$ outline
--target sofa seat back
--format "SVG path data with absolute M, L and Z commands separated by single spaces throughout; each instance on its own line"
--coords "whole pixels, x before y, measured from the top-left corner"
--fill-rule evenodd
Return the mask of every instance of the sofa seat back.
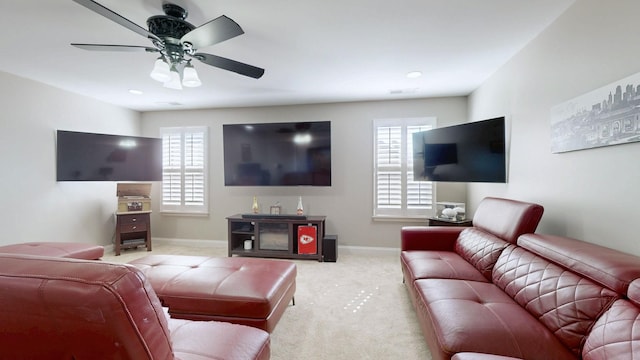
M 0 254 L 0 322 L 2 329 L 0 336 L 1 358 L 15 359 L 174 359 L 170 338 L 168 323 L 159 301 L 151 287 L 139 270 L 131 266 L 90 261 L 11 254 Z
M 537 204 L 508 199 L 489 197 L 485 197 L 479 204 L 475 212 L 473 219 L 473 226 L 479 229 L 494 235 L 508 242 L 515 244 L 519 236 L 523 234 L 535 232 L 544 211 L 543 207 Z
M 563 267 L 603 285 L 623 295 L 627 293 L 630 283 L 636 279 L 640 278 L 640 257 L 625 253 L 609 248 L 571 238 L 552 235 L 526 234 L 518 238 L 518 245 Z
M 493 275 L 493 282 L 542 323 L 578 357 L 581 351 L 584 339 L 599 316 L 620 296 L 615 292 L 576 274 L 522 248 L 511 244 L 502 253 L 495 265 Z
M 509 243 L 493 235 L 476 228 L 468 228 L 461 232 L 455 244 L 455 252 L 467 262 L 480 272 L 485 279 L 491 280 L 493 268 L 502 251 L 511 243 Z M 467 280 L 474 280 L 470 278 Z
M 630 284 L 628 294 L 628 299 L 622 299 L 618 300 L 598 319 L 586 340 L 582 354 L 583 360 L 598 360 L 602 359 L 615 360 L 623 360 L 640 357 L 640 280 L 635 280 Z

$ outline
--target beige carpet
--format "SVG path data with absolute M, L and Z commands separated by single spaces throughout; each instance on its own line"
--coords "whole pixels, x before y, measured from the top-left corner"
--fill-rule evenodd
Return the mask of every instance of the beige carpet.
M 415 313 L 403 284 L 398 255 L 394 253 L 367 255 L 351 250 L 351 254 L 340 253 L 336 263 L 322 263 L 311 260 L 295 260 L 298 270 L 295 306 L 290 305 L 272 334 L 272 360 L 323 359 L 399 359 L 403 360 L 432 359 L 415 318 Z M 226 257 L 226 247 L 219 246 L 206 248 L 160 244 L 154 244 L 153 254 L 176 254 Z M 150 254 L 144 249 L 126 250 L 119 257 L 109 253 L 104 257 L 104 261 L 125 262 Z

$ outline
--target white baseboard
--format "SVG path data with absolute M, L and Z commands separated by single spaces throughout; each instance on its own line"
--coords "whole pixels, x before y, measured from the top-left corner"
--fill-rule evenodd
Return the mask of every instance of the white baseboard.
M 228 244 L 226 240 L 200 240 L 188 239 L 166 238 L 156 238 L 152 238 L 153 243 L 157 243 L 169 245 L 182 245 L 194 247 L 200 247 L 204 248 L 219 247 L 227 248 Z

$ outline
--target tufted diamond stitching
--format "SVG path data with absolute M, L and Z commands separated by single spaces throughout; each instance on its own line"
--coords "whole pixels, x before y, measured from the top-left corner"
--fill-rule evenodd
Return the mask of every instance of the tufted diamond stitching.
M 495 236 L 475 228 L 469 228 L 462 231 L 455 245 L 455 250 L 459 255 L 476 268 L 489 280 L 491 279 L 491 273 L 496 262 L 501 252 L 509 243 Z
M 623 359 L 630 359 L 631 354 L 637 354 L 640 349 L 640 310 L 635 306 L 626 300 L 618 300 L 612 306 L 595 324 L 587 338 L 583 349 L 582 356 L 584 360 L 608 359 L 612 360 Z
M 493 282 L 502 289 L 517 302 L 538 319 L 550 330 L 571 350 L 577 355 L 581 353 L 581 347 L 587 334 L 596 320 L 618 297 L 616 293 L 599 285 L 581 277 L 519 247 L 509 245 L 501 254 L 495 265 L 493 275 Z

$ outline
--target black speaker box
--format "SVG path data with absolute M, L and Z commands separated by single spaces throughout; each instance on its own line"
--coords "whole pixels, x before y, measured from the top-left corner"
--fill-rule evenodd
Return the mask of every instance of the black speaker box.
M 322 247 L 323 249 L 323 258 L 325 262 L 336 262 L 338 254 L 337 239 L 337 235 L 324 235 Z

